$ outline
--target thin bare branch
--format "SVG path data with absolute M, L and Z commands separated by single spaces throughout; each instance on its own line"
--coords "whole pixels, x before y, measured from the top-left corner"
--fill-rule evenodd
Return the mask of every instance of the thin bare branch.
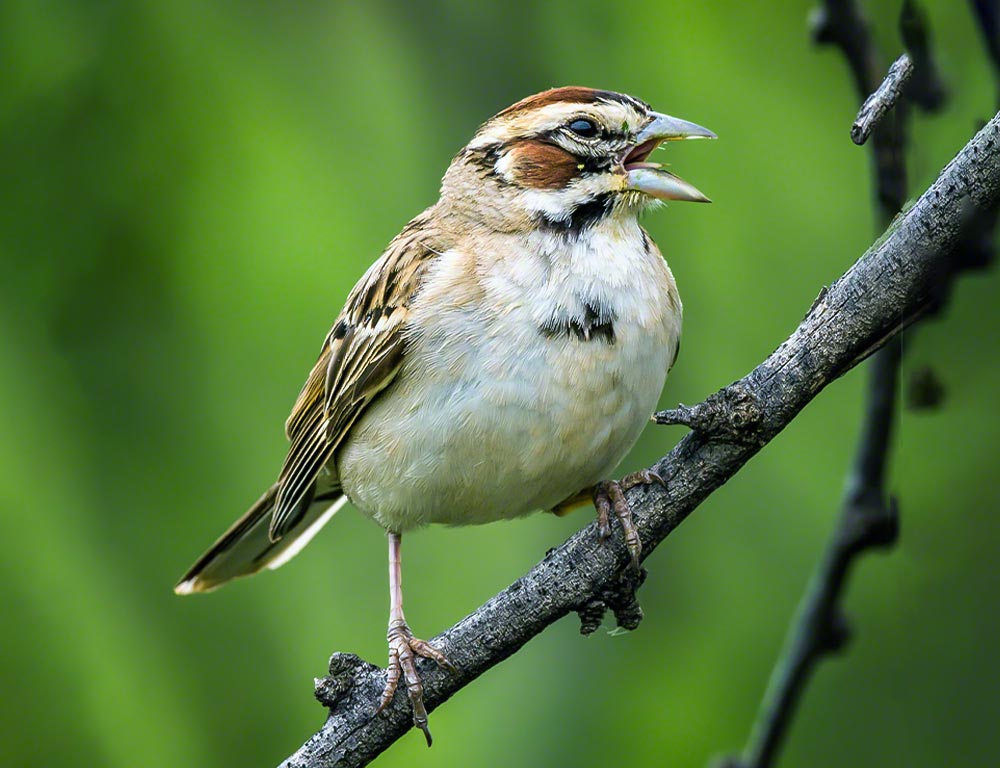
M 892 65 L 878 89 L 865 100 L 851 129 L 851 140 L 858 145 L 864 145 L 875 126 L 880 122 L 884 115 L 896 105 L 903 92 L 905 86 L 913 72 L 913 62 L 904 52 Z

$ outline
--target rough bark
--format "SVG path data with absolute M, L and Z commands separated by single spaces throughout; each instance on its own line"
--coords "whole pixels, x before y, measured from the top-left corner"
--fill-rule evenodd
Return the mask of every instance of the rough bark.
M 987 210 L 1000 200 L 1000 118 L 998 114 L 966 145 L 935 182 L 839 280 L 821 292 L 794 333 L 751 373 L 691 409 L 663 414 L 662 423 L 690 422 L 693 431 L 651 468 L 666 480 L 666 486 L 637 487 L 627 493 L 646 556 L 714 490 L 724 483 L 797 415 L 822 389 L 887 342 L 928 308 L 948 257 L 976 213 Z M 549 553 L 537 566 L 466 618 L 431 641 L 457 666 L 457 674 L 421 663 L 428 711 L 434 709 L 471 681 L 512 654 L 549 625 L 572 612 L 602 604 L 612 608 L 632 605 L 636 580 L 618 527 L 610 541 L 602 545 L 592 524 Z M 331 709 L 326 723 L 283 766 L 359 766 L 367 764 L 412 726 L 406 697 L 400 695 L 384 713 L 373 715 L 384 683 L 384 671 L 349 654 L 334 654 L 329 676 L 317 684 L 317 697 Z
M 911 59 L 905 52 L 893 63 L 881 85 L 866 99 L 851 129 L 851 137 L 855 144 L 864 145 L 874 128 L 888 112 L 898 103 L 906 84 L 913 72 L 913 64 Z

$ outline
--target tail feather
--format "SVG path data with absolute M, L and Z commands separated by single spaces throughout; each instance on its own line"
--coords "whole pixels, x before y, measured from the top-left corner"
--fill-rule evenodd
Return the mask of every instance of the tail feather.
M 296 555 L 346 502 L 346 496 L 339 494 L 327 494 L 314 498 L 311 492 L 302 501 L 297 520 L 279 540 L 273 542 L 269 536 L 269 527 L 278 489 L 276 483 L 236 522 L 214 544 L 186 573 L 173 590 L 179 595 L 211 591 L 232 579 L 253 574 L 265 568 L 272 569 L 278 568 Z

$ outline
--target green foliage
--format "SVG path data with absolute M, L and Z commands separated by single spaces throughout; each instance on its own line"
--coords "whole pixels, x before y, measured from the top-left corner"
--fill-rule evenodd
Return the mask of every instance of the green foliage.
M 804 21 L 808 8 L 729 2 L 682 4 L 556 2 L 523 6 L 458 3 L 74 2 L 67 0 L 10 0 L 0 5 L 0 424 L 0 504 L 5 526 L 0 563 L 5 588 L 0 763 L 121 767 L 274 765 L 323 721 L 310 690 L 333 649 L 384 663 L 385 543 L 380 529 L 346 509 L 292 565 L 203 597 L 177 599 L 170 589 L 181 572 L 275 477 L 283 455 L 282 422 L 349 288 L 406 220 L 436 199 L 439 175 L 482 120 L 523 95 L 557 84 L 587 84 L 635 93 L 660 109 L 715 129 L 721 139 L 669 148 L 676 170 L 716 200 L 712 206 L 674 205 L 646 222 L 678 277 L 686 308 L 684 348 L 662 403 L 695 402 L 748 370 L 790 332 L 820 289 L 844 271 L 874 238 L 866 152 L 848 141 L 856 101 L 840 54 L 809 46 Z M 704 765 L 709 755 L 742 745 L 791 614 L 834 519 L 860 416 L 861 374 L 855 372 L 823 394 L 774 444 L 701 508 L 650 560 L 643 626 L 627 636 L 581 638 L 568 618 L 434 714 L 435 747 L 410 734 L 380 760 L 380 765 Z M 942 411 L 903 415 L 891 486 L 903 503 L 903 539 L 897 551 L 862 563 L 848 599 L 858 630 L 848 659 L 823 666 L 804 703 L 786 755 L 788 766 L 986 765 L 996 753 L 998 595 L 997 432 L 991 415 L 997 387 L 995 275 L 963 279 L 946 318 L 912 334 L 907 369 L 931 363 L 949 390 Z M 430 637 L 498 592 L 587 519 L 585 513 L 562 519 L 546 516 L 473 529 L 424 531 L 407 538 L 407 613 L 416 631 Z M 911 168 L 914 194 L 930 181 L 992 109 L 995 84 L 964 4 L 926 2 L 953 100 L 942 117 L 915 117 Z M 636 469 L 665 452 L 681 433 L 651 427 L 621 470 Z M 883 50 L 896 54 L 895 3 L 871 3 Z

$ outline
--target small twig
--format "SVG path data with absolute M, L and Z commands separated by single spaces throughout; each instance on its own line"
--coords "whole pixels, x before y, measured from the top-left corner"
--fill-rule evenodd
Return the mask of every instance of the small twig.
M 854 0 L 824 0 L 812 14 L 812 35 L 816 43 L 833 45 L 840 49 L 850 69 L 859 98 L 863 99 L 877 90 L 882 79 L 883 69 L 866 21 Z M 902 154 L 904 143 L 903 129 L 906 102 L 898 102 L 894 111 L 884 115 L 881 123 L 873 133 L 874 185 L 879 212 L 879 219 L 884 225 L 900 210 L 906 199 L 905 165 Z
M 851 140 L 858 145 L 864 145 L 874 128 L 888 111 L 894 107 L 901 96 L 905 86 L 913 72 L 913 61 L 904 52 L 892 65 L 878 89 L 865 100 L 851 129 Z
M 695 431 L 722 437 L 737 442 L 756 443 L 759 438 L 759 426 L 764 417 L 759 403 L 754 399 L 753 394 L 744 388 L 737 382 L 711 395 L 704 401 L 693 406 L 680 405 L 676 408 L 657 412 L 653 417 L 654 424 L 663 425 L 683 425 Z

